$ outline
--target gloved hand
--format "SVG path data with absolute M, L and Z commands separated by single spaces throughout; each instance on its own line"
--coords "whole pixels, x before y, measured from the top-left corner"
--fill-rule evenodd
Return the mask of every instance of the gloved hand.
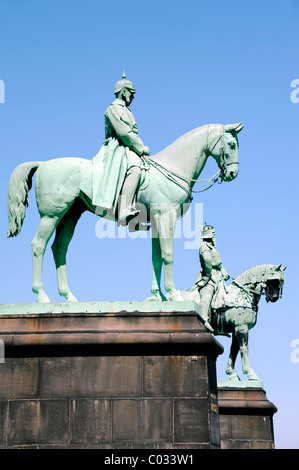
M 149 147 L 145 146 L 144 145 L 143 151 L 143 155 L 149 156 L 150 155 L 150 151 Z

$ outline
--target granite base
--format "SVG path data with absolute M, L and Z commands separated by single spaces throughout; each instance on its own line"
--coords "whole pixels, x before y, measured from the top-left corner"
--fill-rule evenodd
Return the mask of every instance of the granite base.
M 0 448 L 53 448 L 142 449 L 220 449 L 220 441 L 216 370 L 217 356 L 223 352 L 223 348 L 212 335 L 206 332 L 196 304 L 185 302 L 125 303 L 106 303 L 81 304 L 42 304 L 0 305 L 1 327 L 0 339 L 5 344 L 5 361 L 0 367 Z

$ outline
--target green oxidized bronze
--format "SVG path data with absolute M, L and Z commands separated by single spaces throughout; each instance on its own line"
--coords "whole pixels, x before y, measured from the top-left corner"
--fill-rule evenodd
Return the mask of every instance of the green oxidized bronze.
M 70 302 L 77 302 L 68 285 L 66 267 L 66 253 L 77 223 L 82 213 L 87 210 L 101 216 L 115 220 L 122 224 L 127 224 L 133 216 L 138 217 L 138 203 L 146 208 L 146 222 L 151 220 L 153 274 L 151 290 L 153 295 L 152 300 L 165 300 L 161 287 L 161 272 L 164 265 L 165 289 L 169 295 L 178 300 L 182 299 L 173 282 L 173 237 L 177 218 L 182 215 L 184 204 L 191 202 L 191 192 L 210 155 L 215 159 L 219 168 L 219 177 L 224 181 L 232 181 L 238 175 L 238 140 L 237 135 L 243 127 L 241 123 L 230 125 L 215 124 L 205 125 L 185 134 L 169 146 L 150 158 L 150 152 L 139 137 L 136 122 L 128 108 L 134 96 L 135 90 L 134 86 L 124 75 L 122 80 L 115 85 L 115 100 L 107 110 L 105 116 L 106 138 L 100 151 L 92 161 L 80 158 L 59 158 L 46 161 L 27 162 L 18 166 L 11 175 L 8 193 L 8 208 L 9 220 L 8 237 L 16 236 L 20 232 L 28 203 L 28 194 L 35 173 L 36 200 L 40 216 L 40 225 L 32 243 L 33 271 L 32 289 L 37 295 L 37 302 L 51 302 L 43 289 L 42 276 L 43 256 L 49 240 L 55 229 L 56 234 L 52 249 L 56 266 L 59 293 Z M 140 229 L 142 224 L 137 224 L 132 230 Z
M 235 363 L 239 350 L 241 354 L 243 374 L 247 374 L 248 380 L 260 380 L 250 366 L 248 354 L 248 331 L 255 326 L 257 321 L 258 305 L 260 298 L 264 295 L 267 302 L 276 302 L 282 295 L 282 290 L 284 282 L 284 267 L 268 264 L 256 266 L 244 272 L 238 277 L 228 286 L 223 282 L 230 277 L 223 268 L 220 256 L 216 249 L 215 232 L 212 226 L 205 226 L 202 233 L 203 242 L 200 248 L 200 258 L 202 269 L 198 274 L 194 286 L 188 291 L 181 291 L 182 298 L 186 301 L 195 301 L 201 308 L 202 315 L 207 329 L 215 334 L 229 336 L 232 332 L 232 342 L 226 372 L 232 381 L 240 380 L 235 371 Z
M 125 71 L 121 81 L 117 82 L 114 91 L 115 99 L 105 112 L 105 140 L 101 149 L 97 155 L 92 159 L 92 194 L 90 194 L 90 182 L 88 178 L 80 185 L 80 189 L 91 197 L 93 206 L 99 206 L 102 208 L 112 210 L 115 200 L 119 200 L 118 209 L 118 216 L 119 224 L 126 225 L 130 219 L 138 215 L 138 210 L 134 207 L 133 202 L 140 178 L 142 161 L 141 156 L 149 156 L 150 152 L 149 147 L 145 146 L 138 134 L 138 128 L 134 117 L 129 107 L 133 100 L 136 91 L 132 82 L 126 79 Z
M 219 285 L 223 278 L 227 281 L 230 277 L 222 265 L 221 257 L 216 248 L 216 237 L 214 227 L 206 224 L 202 231 L 202 237 L 203 241 L 200 247 L 199 254 L 202 271 L 199 272 L 194 286 L 192 289 L 196 289 L 200 290 L 200 302 L 202 314 L 201 315 L 205 321 L 205 325 L 208 330 L 213 331 L 209 322 L 209 312 L 211 307 L 211 303 L 215 293 L 219 289 Z

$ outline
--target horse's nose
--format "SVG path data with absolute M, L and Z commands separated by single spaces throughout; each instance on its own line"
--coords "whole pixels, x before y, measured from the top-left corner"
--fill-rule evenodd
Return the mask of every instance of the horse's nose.
M 229 176 L 231 180 L 235 179 L 238 173 L 238 167 L 236 166 L 234 167 L 232 167 L 229 172 Z
M 228 173 L 228 181 L 234 180 L 236 178 L 237 174 L 238 173 L 234 170 L 230 170 Z

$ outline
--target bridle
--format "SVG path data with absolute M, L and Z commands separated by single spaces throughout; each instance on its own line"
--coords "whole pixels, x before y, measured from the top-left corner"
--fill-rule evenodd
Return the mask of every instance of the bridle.
M 147 156 L 142 155 L 143 164 L 143 168 L 147 170 L 149 169 L 148 163 L 153 166 L 158 170 L 166 177 L 171 181 L 177 185 L 186 192 L 191 202 L 193 198 L 190 192 L 199 193 L 204 192 L 212 187 L 216 182 L 222 183 L 227 173 L 227 166 L 239 164 L 239 162 L 233 162 L 227 163 L 225 157 L 225 153 L 224 138 L 225 132 L 223 128 L 223 131 L 213 146 L 209 151 L 210 156 L 220 140 L 222 144 L 219 150 L 220 158 L 218 165 L 219 169 L 211 178 L 207 179 L 188 179 L 169 169 Z M 190 188 L 192 182 L 213 182 L 208 187 L 202 190 L 196 191 Z M 178 179 L 184 182 L 188 185 L 188 191 L 184 185 L 176 180 Z M 208 131 L 207 136 L 207 149 L 209 148 L 208 143 L 209 135 L 210 131 Z
M 269 295 L 270 286 L 268 282 L 271 280 L 267 279 L 266 278 L 265 282 L 261 282 L 261 287 L 262 287 L 260 291 L 246 287 L 241 284 L 238 283 L 235 279 L 231 277 L 232 281 L 232 283 L 249 294 L 259 295 L 260 296 L 264 295 L 266 298 L 267 303 L 270 299 L 270 293 Z M 280 279 L 276 279 L 279 283 L 278 289 L 275 290 L 277 290 L 277 294 L 279 298 L 282 298 L 283 292 L 283 286 L 284 282 Z
M 227 173 L 229 165 L 237 165 L 240 163 L 238 162 L 231 162 L 227 163 L 226 160 L 225 155 L 225 151 L 224 138 L 225 132 L 224 130 L 213 146 L 209 151 L 210 155 L 211 155 L 213 151 L 220 141 L 221 145 L 222 144 L 219 149 L 220 160 L 218 165 L 219 169 L 219 176 L 221 181 L 218 183 L 222 183 Z M 208 131 L 207 142 L 207 147 L 208 149 L 208 145 L 209 133 Z M 238 146 L 238 140 L 236 136 L 237 144 Z
M 243 285 L 238 283 L 235 279 L 231 277 L 232 281 L 232 284 L 234 284 L 239 288 L 243 290 L 248 294 L 261 295 L 266 295 L 266 293 L 262 291 L 264 290 L 258 291 L 254 290 L 244 286 Z

